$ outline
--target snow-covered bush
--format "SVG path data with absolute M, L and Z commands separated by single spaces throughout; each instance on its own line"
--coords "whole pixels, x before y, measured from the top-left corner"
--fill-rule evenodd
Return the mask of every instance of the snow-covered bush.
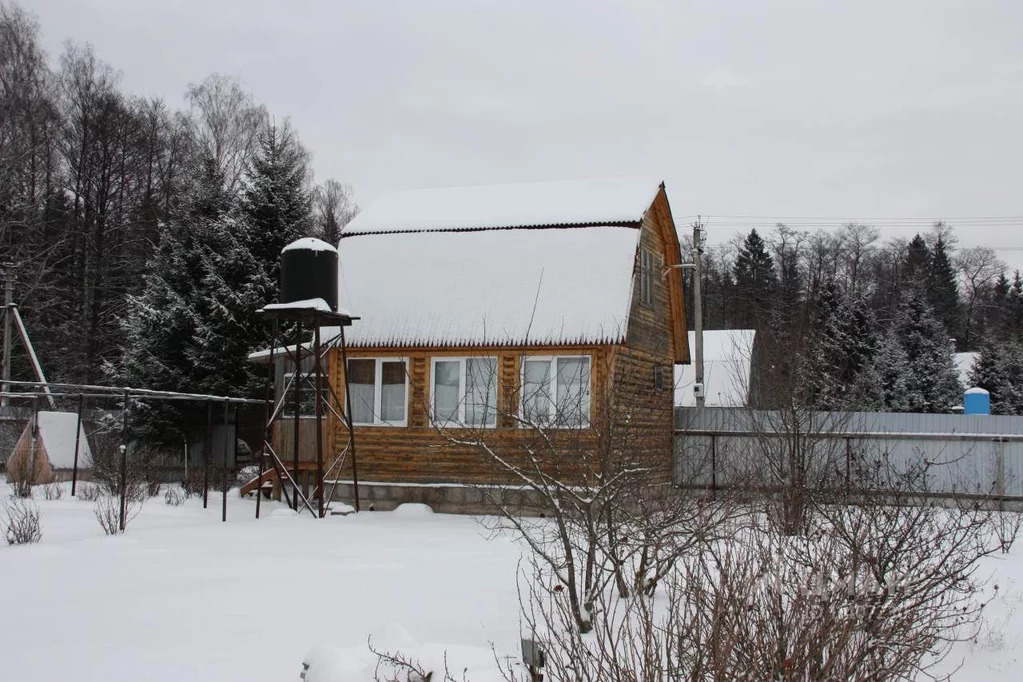
M 34 543 L 41 540 L 40 515 L 38 506 L 29 499 L 21 497 L 14 497 L 9 500 L 5 501 L 3 507 L 4 518 L 0 519 L 0 526 L 9 545 Z

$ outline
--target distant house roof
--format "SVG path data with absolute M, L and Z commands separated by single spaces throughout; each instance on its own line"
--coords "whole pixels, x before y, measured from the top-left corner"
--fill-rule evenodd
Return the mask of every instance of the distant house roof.
M 599 180 L 511 184 L 400 191 L 380 198 L 356 216 L 345 228 L 344 236 L 366 233 L 432 231 L 451 231 L 500 228 L 638 223 L 652 204 L 661 184 L 655 180 L 644 179 Z
M 751 377 L 751 362 L 755 330 L 709 330 L 703 332 L 705 403 L 708 407 L 743 406 L 747 404 Z M 695 364 L 675 366 L 675 405 L 693 407 L 696 403 L 693 387 L 695 382 Z M 695 349 L 695 332 L 689 331 L 689 344 L 691 349 Z
M 69 469 L 74 466 L 76 431 L 80 434 L 79 439 L 79 452 L 78 457 L 79 465 L 84 467 L 89 463 L 91 455 L 89 444 L 83 427 L 79 427 L 77 412 L 69 412 L 39 411 L 38 416 L 38 434 L 44 446 L 52 468 Z
M 346 233 L 340 242 L 339 299 L 344 307 L 358 311 L 362 318 L 346 330 L 346 342 L 354 347 L 407 346 L 552 345 L 622 342 L 626 334 L 632 293 L 632 277 L 640 230 L 634 227 L 605 226 L 541 229 L 490 229 L 470 232 Z M 648 208 L 657 186 L 647 185 Z M 439 207 L 434 205 L 432 216 L 439 216 Z M 638 209 L 633 217 L 640 218 L 644 209 Z M 452 223 L 464 226 L 473 221 Z M 453 202 L 457 194 L 447 194 Z

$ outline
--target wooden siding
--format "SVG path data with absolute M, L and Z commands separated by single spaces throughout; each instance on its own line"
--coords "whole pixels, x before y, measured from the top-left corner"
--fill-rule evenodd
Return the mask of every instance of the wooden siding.
M 684 324 L 686 319 L 680 272 L 676 267 L 666 272 L 660 268 L 677 265 L 682 262 L 678 237 L 663 186 L 641 223 L 640 247 L 650 249 L 656 256 L 654 265 L 655 271 L 652 305 L 641 304 L 639 280 L 640 272 L 638 251 L 636 258 L 635 275 L 627 346 L 654 353 L 666 352 L 670 354 L 674 363 L 689 363 L 688 334 Z
M 591 357 L 591 422 L 599 420 L 601 397 L 608 386 L 609 348 L 596 346 L 533 350 L 527 352 L 491 349 L 451 350 L 427 353 L 355 351 L 348 357 L 408 357 L 409 363 L 408 427 L 356 426 L 355 431 L 359 478 L 366 481 L 412 483 L 507 483 L 511 480 L 499 471 L 477 446 L 451 443 L 451 438 L 468 440 L 478 436 L 513 461 L 523 461 L 525 448 L 543 449 L 534 432 L 516 427 L 513 415 L 517 410 L 521 357 L 535 355 L 586 355 Z M 498 400 L 500 417 L 496 427 L 484 429 L 447 429 L 440 431 L 429 424 L 430 386 L 430 357 L 498 357 Z M 593 448 L 595 428 L 558 430 L 558 447 L 567 452 L 580 448 Z M 571 457 L 550 464 L 571 476 L 581 474 L 578 458 Z M 347 442 L 344 425 L 331 417 L 333 449 Z M 331 376 L 343 381 L 339 350 L 330 353 Z M 314 458 L 312 436 L 315 431 L 310 431 L 301 459 L 306 462 Z M 350 460 L 342 470 L 341 478 L 349 479 L 352 474 Z M 333 459 L 333 451 L 324 458 L 329 461 Z

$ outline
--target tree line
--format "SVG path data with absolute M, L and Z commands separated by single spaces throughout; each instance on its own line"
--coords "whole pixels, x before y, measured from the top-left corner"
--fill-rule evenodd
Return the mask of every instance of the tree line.
M 1018 270 L 1012 274 L 991 248 L 958 249 L 954 226 L 937 221 L 931 230 L 908 239 L 883 240 L 878 228 L 851 223 L 836 231 L 798 231 L 780 223 L 766 236 L 753 229 L 721 245 L 703 251 L 703 313 L 706 329 L 757 329 L 750 401 L 764 407 L 797 404 L 814 408 L 922 412 L 946 412 L 961 403 L 962 387 L 953 358 L 954 351 L 980 353 L 966 383 L 990 390 L 995 414 L 1023 414 L 1023 281 Z M 692 316 L 692 286 L 686 286 L 688 310 Z
M 357 212 L 350 186 L 333 179 L 314 185 L 309 154 L 287 118 L 275 118 L 234 78 L 214 74 L 185 88 L 185 109 L 175 111 L 160 99 L 124 92 L 116 69 L 100 60 L 91 46 L 68 42 L 54 61 L 41 49 L 39 22 L 16 3 L 0 3 L 0 261 L 18 263 L 16 300 L 50 380 L 91 383 L 107 380 L 159 389 L 238 394 L 258 392 L 259 383 L 244 358 L 250 350 L 266 345 L 267 331 L 252 312 L 276 296 L 279 249 L 294 238 L 314 235 L 336 244 L 341 229 Z M 28 373 L 23 354 L 15 357 L 15 373 Z

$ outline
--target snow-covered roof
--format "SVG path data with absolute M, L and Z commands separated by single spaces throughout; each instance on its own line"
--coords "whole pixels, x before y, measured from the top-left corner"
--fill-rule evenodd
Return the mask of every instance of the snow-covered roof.
M 344 236 L 362 233 L 468 230 L 472 229 L 591 224 L 614 224 L 640 221 L 652 203 L 661 185 L 653 179 L 601 180 L 490 185 L 433 189 L 408 190 L 382 196 L 357 215 L 345 228 Z
M 38 429 L 39 437 L 43 443 L 52 468 L 67 469 L 73 468 L 76 437 L 76 428 L 78 424 L 78 415 L 74 412 L 39 411 L 38 416 Z M 90 450 L 83 426 L 80 432 L 79 451 L 79 466 L 83 466 L 88 463 Z
M 333 312 L 327 302 L 322 298 L 315 298 L 283 303 L 268 304 L 258 312 L 280 310 L 313 310 L 326 313 Z
M 466 232 L 427 232 L 355 235 L 340 240 L 340 300 L 363 317 L 346 331 L 347 344 L 358 347 L 443 345 L 454 346 L 607 343 L 621 342 L 626 332 L 632 292 L 632 277 L 640 230 L 632 227 L 600 226 L 570 228 L 489 230 Z
M 317 238 L 305 237 L 297 240 L 289 244 L 282 249 L 282 253 L 287 251 L 296 250 L 325 251 L 332 252 L 336 252 L 336 248 L 330 244 Z
M 957 369 L 960 382 L 964 387 L 970 387 L 969 376 L 970 372 L 979 354 L 976 352 L 964 352 L 962 353 L 954 353 L 953 359 Z
M 752 353 L 756 330 L 709 330 L 703 332 L 705 405 L 709 407 L 743 406 L 747 404 L 750 384 Z M 696 403 L 693 386 L 695 382 L 695 364 L 675 366 L 675 405 L 693 407 Z M 696 343 L 694 331 L 689 331 L 689 342 L 694 364 Z

